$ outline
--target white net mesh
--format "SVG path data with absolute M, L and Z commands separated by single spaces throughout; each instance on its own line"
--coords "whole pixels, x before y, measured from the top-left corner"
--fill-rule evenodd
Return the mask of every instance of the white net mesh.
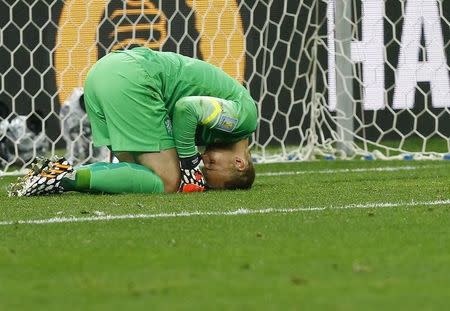
M 323 119 L 331 120 L 331 141 L 321 140 L 330 154 L 337 153 L 332 149 L 337 148 L 339 154 L 374 156 L 381 158 L 448 158 L 450 130 L 449 98 L 450 90 L 448 58 L 449 54 L 449 27 L 450 7 L 448 2 L 431 0 L 385 1 L 380 0 L 364 1 L 354 1 L 330 0 L 327 14 L 328 24 L 327 42 L 329 54 L 328 63 L 328 101 L 323 112 Z
M 0 4 L 0 172 L 22 171 L 39 154 L 65 153 L 78 164 L 105 158 L 105 152 L 91 147 L 89 125 L 85 117 L 82 103 L 75 97 L 90 67 L 99 58 L 112 50 L 144 45 L 157 50 L 171 51 L 202 59 L 220 67 L 245 85 L 257 102 L 260 116 L 258 129 L 253 138 L 253 153 L 258 161 L 308 160 L 319 156 L 352 158 L 361 156 L 382 158 L 411 156 L 417 158 L 442 158 L 450 153 L 450 85 L 448 75 L 450 3 L 444 1 L 426 0 L 349 0 L 259 1 L 255 0 L 113 1 L 102 0 L 32 1 L 4 0 Z

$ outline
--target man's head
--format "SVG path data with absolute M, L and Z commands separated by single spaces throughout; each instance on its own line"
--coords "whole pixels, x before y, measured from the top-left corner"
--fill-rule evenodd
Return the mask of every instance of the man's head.
M 204 165 L 203 172 L 208 185 L 212 189 L 250 189 L 255 179 L 255 173 L 250 153 L 248 150 L 248 141 L 245 139 L 232 144 L 222 145 L 214 145 L 208 146 L 202 156 Z

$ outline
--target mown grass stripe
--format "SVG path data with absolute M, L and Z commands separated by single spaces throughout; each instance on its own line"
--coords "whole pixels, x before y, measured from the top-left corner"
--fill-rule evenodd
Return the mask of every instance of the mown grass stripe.
M 4 226 L 8 225 L 23 224 L 41 224 L 64 223 L 86 222 L 105 221 L 117 220 L 136 219 L 169 218 L 180 217 L 211 216 L 232 216 L 245 215 L 264 214 L 287 213 L 293 213 L 313 211 L 323 211 L 329 209 L 334 210 L 357 209 L 380 208 L 406 207 L 421 206 L 450 205 L 450 199 L 444 200 L 426 201 L 418 202 L 414 201 L 408 202 L 380 202 L 356 204 L 352 204 L 340 206 L 316 207 L 282 208 L 274 208 L 258 209 L 254 210 L 250 209 L 241 209 L 230 211 L 187 211 L 167 213 L 149 214 L 134 214 L 112 215 L 81 217 L 57 217 L 45 219 L 33 220 L 12 220 L 0 221 L 0 225 Z
M 405 171 L 409 171 L 422 169 L 439 168 L 444 165 L 424 165 L 422 166 L 397 166 L 385 167 L 363 168 L 356 168 L 334 169 L 311 170 L 276 172 L 271 172 L 257 173 L 257 176 L 283 176 L 294 175 L 317 174 L 338 174 L 345 173 L 368 172 L 386 172 Z

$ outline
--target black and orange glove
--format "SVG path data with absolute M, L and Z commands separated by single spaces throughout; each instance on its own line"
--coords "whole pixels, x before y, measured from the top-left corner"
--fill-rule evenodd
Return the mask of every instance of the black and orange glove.
M 184 158 L 180 159 L 181 177 L 181 182 L 179 192 L 203 192 L 206 188 L 206 182 L 202 173 L 199 166 L 202 159 L 199 153 L 193 156 L 188 158 Z

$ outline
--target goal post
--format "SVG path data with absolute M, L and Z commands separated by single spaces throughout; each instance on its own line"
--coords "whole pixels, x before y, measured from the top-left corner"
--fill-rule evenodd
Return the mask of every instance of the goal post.
M 107 157 L 104 150 L 93 148 L 89 124 L 80 94 L 88 69 L 101 57 L 112 50 L 143 46 L 158 50 L 175 52 L 207 61 L 221 68 L 248 88 L 258 107 L 259 125 L 252 139 L 253 154 L 256 162 L 272 162 L 328 158 L 433 159 L 448 159 L 450 152 L 450 84 L 449 80 L 450 34 L 450 3 L 442 0 L 281 0 L 191 0 L 173 1 L 151 0 L 68 0 L 30 1 L 8 0 L 0 2 L 0 174 L 21 173 L 39 155 L 64 154 L 79 165 Z
M 450 130 L 450 102 L 448 98 L 450 91 L 448 58 L 450 54 L 449 45 L 445 44 L 450 38 L 448 30 L 450 13 L 448 3 L 438 0 L 423 1 L 419 0 L 397 1 L 370 0 L 365 1 L 345 0 L 329 0 L 328 5 L 328 46 L 329 65 L 335 62 L 335 67 L 329 66 L 328 70 L 330 84 L 328 100 L 328 111 L 332 112 L 336 123 L 337 135 L 336 148 L 339 152 L 339 140 L 343 139 L 345 144 L 351 139 L 356 157 L 360 155 L 367 158 L 426 159 L 448 159 Z M 339 122 L 339 115 L 344 116 L 345 123 Z M 340 135 L 344 131 L 350 138 Z M 351 110 L 351 119 L 346 117 Z M 331 77 L 336 79 L 334 86 Z M 335 22 L 330 22 L 334 15 Z M 334 36 L 335 50 L 332 41 Z
M 334 74 L 336 83 L 334 87 L 333 94 L 336 98 L 329 97 L 329 100 L 335 100 L 336 109 L 336 128 L 338 139 L 336 145 L 336 149 L 342 151 L 343 155 L 352 156 L 354 152 L 352 147 L 354 130 L 353 123 L 353 108 L 354 104 L 353 95 L 353 67 L 351 61 L 352 22 L 352 5 L 351 0 L 335 0 L 328 3 L 327 17 L 330 22 L 327 31 L 331 34 L 328 38 L 328 47 L 329 61 L 335 62 L 335 66 L 328 65 L 329 77 Z M 333 54 L 330 50 L 331 45 L 333 45 Z M 337 46 L 334 42 L 338 42 Z M 333 106 L 329 103 L 329 107 Z

